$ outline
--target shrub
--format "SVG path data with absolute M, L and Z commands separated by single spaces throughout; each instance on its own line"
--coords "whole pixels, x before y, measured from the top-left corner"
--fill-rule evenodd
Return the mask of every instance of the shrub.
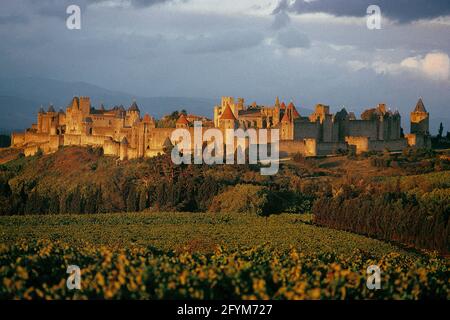
M 35 156 L 39 158 L 43 156 L 43 152 L 41 148 L 38 148 L 37 152 L 36 152 Z
M 301 153 L 298 152 L 293 155 L 293 160 L 298 163 L 300 163 L 304 162 L 305 158 L 304 157 Z
M 219 194 L 214 198 L 208 211 L 217 212 L 227 212 L 250 213 L 261 215 L 268 215 L 274 211 L 270 204 L 270 198 L 269 192 L 265 187 L 246 184 L 239 184 Z

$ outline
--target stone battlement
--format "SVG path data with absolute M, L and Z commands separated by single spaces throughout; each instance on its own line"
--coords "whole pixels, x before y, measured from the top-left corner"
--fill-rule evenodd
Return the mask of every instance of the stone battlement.
M 335 154 L 353 148 L 358 152 L 388 149 L 394 151 L 400 150 L 408 146 L 429 147 L 429 116 L 421 98 L 411 114 L 411 133 L 405 137 L 401 134 L 401 120 L 399 112 L 391 112 L 384 103 L 363 112 L 360 119 L 356 119 L 355 115 L 344 108 L 335 114 L 330 113 L 330 107 L 323 104 L 316 105 L 315 111 L 309 116 L 301 116 L 292 101 L 287 105 L 277 98 L 273 106 L 260 106 L 254 103 L 246 107 L 244 98 L 223 97 L 220 104 L 214 107 L 214 117 L 213 126 L 221 130 L 232 129 L 277 129 L 280 133 L 280 152 L 284 155 L 290 155 L 298 152 L 306 156 Z M 168 144 L 175 145 L 177 141 L 171 141 L 171 133 L 175 128 L 157 128 L 155 119 L 147 114 L 142 117 L 138 106 L 135 100 L 127 109 L 122 106 L 116 106 L 107 110 L 102 106 L 98 109 L 92 108 L 89 96 L 73 97 L 66 111 L 56 111 L 51 104 L 46 111 L 41 107 L 38 112 L 37 123 L 23 133 L 12 133 L 12 147 L 23 148 L 26 155 L 32 155 L 40 150 L 46 153 L 54 152 L 61 146 L 77 145 L 103 147 L 105 154 L 125 159 L 154 156 L 165 151 Z M 209 120 L 203 117 L 182 114 L 176 122 L 176 128 L 192 128 L 192 120 L 199 120 L 209 126 Z

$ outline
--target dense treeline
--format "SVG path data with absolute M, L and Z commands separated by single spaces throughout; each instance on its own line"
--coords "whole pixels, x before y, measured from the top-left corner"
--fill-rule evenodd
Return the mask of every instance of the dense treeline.
M 449 173 L 435 176 L 435 181 L 424 180 L 419 176 L 410 178 L 408 183 L 398 180 L 396 184 L 383 184 L 376 187 L 356 187 L 352 185 L 345 185 L 332 197 L 319 199 L 315 203 L 313 209 L 315 223 L 324 226 L 353 232 L 384 240 L 399 242 L 421 248 L 438 250 L 444 252 L 450 252 L 450 227 L 449 223 L 450 211 L 450 179 Z
M 406 174 L 419 174 L 439 171 L 450 170 L 450 162 L 447 156 L 442 157 L 437 153 L 430 149 L 424 149 L 406 148 L 400 153 L 390 153 L 387 149 L 384 153 L 376 152 L 369 152 L 362 155 L 362 157 L 368 157 L 372 166 L 380 168 L 394 168 L 398 169 L 401 168 Z
M 169 156 L 163 155 L 153 158 L 117 163 L 113 158 L 103 157 L 100 149 L 64 149 L 53 155 L 46 156 L 40 155 L 29 158 L 20 158 L 0 167 L 0 215 L 19 214 L 95 213 L 151 210 L 160 211 L 221 211 L 231 209 L 238 212 L 257 213 L 261 215 L 286 211 L 293 212 L 307 212 L 311 208 L 316 189 L 307 187 L 298 180 L 302 173 L 291 168 L 279 177 L 264 177 L 260 175 L 260 168 L 255 165 L 228 165 L 224 166 L 192 165 L 174 165 Z M 259 192 L 255 196 L 253 207 L 248 207 L 248 197 L 237 197 L 233 189 L 243 186 L 248 189 L 257 188 Z M 235 208 L 211 206 L 219 201 L 216 197 L 220 197 L 222 203 L 235 203 Z M 259 195 L 265 195 L 265 201 L 258 201 Z

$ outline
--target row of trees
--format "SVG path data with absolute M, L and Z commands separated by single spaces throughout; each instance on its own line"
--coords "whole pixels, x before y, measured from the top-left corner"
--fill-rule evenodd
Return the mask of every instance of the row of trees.
M 438 189 L 421 196 L 398 190 L 394 191 L 376 190 L 364 191 L 347 187 L 343 191 L 331 198 L 322 198 L 315 202 L 313 209 L 315 223 L 322 226 L 353 232 L 384 240 L 399 242 L 421 248 L 438 250 L 444 252 L 450 252 L 450 227 L 449 223 L 450 211 L 450 189 Z
M 260 215 L 266 215 L 282 212 L 303 213 L 311 210 L 314 196 L 288 191 L 276 191 L 260 185 L 240 184 L 233 186 L 222 186 L 210 176 L 196 180 L 184 179 L 173 182 L 164 179 L 147 187 L 143 187 L 132 183 L 125 187 L 122 199 L 112 204 L 111 195 L 103 188 L 94 184 L 76 187 L 72 190 L 61 190 L 58 194 L 35 190 L 28 192 L 12 193 L 5 183 L 0 185 L 0 215 L 21 214 L 95 213 L 120 212 L 136 212 L 150 209 L 159 211 L 204 212 L 208 211 L 217 212 L 231 212 L 252 213 Z
M 70 213 L 99 213 L 108 210 L 102 195 L 101 187 L 94 185 L 90 185 L 83 187 L 84 191 L 79 187 L 73 190 L 65 191 L 58 193 L 50 193 L 34 190 L 28 193 L 23 190 L 18 193 L 13 193 L 3 184 L 0 196 L 0 215 L 23 214 L 47 214 Z
M 380 153 L 367 153 L 362 156 L 370 158 L 370 164 L 375 167 L 386 168 L 390 167 L 392 168 L 401 169 L 408 174 L 420 174 L 438 171 L 450 170 L 450 161 L 434 151 L 430 149 L 405 148 L 401 154 L 392 154 L 387 151 Z

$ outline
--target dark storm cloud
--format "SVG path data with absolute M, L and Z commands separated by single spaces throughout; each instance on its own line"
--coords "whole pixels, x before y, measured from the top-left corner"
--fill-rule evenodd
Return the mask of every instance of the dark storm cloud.
M 19 0 L 15 1 L 12 1 L 2 5 L 2 11 L 7 13 L 4 17 L 0 15 L 0 23 L 6 24 L 7 23 L 11 23 L 26 22 L 28 19 L 25 14 L 35 14 L 43 16 L 56 17 L 63 19 L 67 18 L 66 10 L 69 5 L 78 5 L 83 13 L 87 9 L 89 5 L 109 1 L 107 0 L 41 0 L 37 1 L 31 0 Z M 142 8 L 173 1 L 175 0 L 129 0 L 129 3 L 136 8 Z M 183 2 L 188 0 L 179 0 Z M 16 13 L 18 12 L 22 13 L 19 15 Z M 16 19 L 16 17 L 20 17 L 20 19 Z M 119 1 L 117 1 L 118 5 Z
M 288 49 L 303 48 L 308 48 L 311 46 L 311 42 L 309 38 L 306 34 L 301 32 L 294 27 L 291 26 L 291 21 L 289 16 L 286 12 L 288 8 L 287 1 L 281 1 L 278 6 L 273 13 L 274 19 L 271 28 L 276 31 L 275 36 L 275 41 L 280 45 Z
M 316 0 L 309 2 L 302 0 L 296 0 L 293 4 L 289 5 L 286 1 L 281 1 L 277 8 L 274 10 L 274 14 L 286 10 L 300 14 L 303 13 L 316 13 L 320 12 L 338 16 L 348 16 L 361 17 L 366 15 L 368 5 L 378 5 L 381 9 L 383 15 L 400 23 L 406 23 L 422 19 L 432 19 L 437 17 L 450 15 L 450 0 Z
M 272 24 L 272 29 L 277 30 L 281 29 L 288 26 L 290 23 L 290 19 L 288 14 L 283 10 L 276 13 L 274 13 L 274 20 Z

